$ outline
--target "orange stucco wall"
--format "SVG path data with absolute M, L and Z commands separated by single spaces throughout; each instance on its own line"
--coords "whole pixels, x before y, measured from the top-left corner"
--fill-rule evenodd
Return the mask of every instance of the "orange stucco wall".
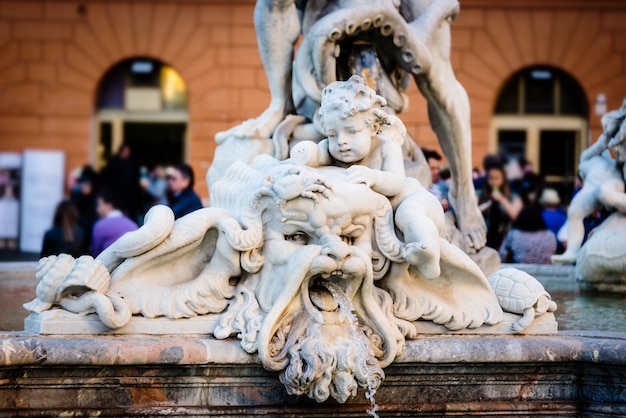
M 190 125 L 189 161 L 198 174 L 197 191 L 206 198 L 207 194 L 203 177 L 213 158 L 215 133 L 261 112 L 269 102 L 269 91 L 257 49 L 253 21 L 254 0 L 226 1 L 161 0 L 157 1 L 82 1 L 82 9 L 76 1 L 0 1 L 0 150 L 22 151 L 27 148 L 60 149 L 66 152 L 68 170 L 92 161 L 95 147 L 93 129 L 94 100 L 99 80 L 117 62 L 135 56 L 148 56 L 164 61 L 178 70 L 188 85 Z M 452 61 L 458 78 L 468 91 L 472 108 L 473 160 L 477 166 L 488 149 L 488 132 L 495 100 L 504 82 L 519 69 L 533 64 L 550 64 L 566 71 L 579 81 L 590 100 L 600 93 L 606 94 L 609 109 L 617 108 L 626 96 L 626 6 L 622 1 L 575 2 L 557 1 L 506 1 L 461 0 L 462 12 L 452 26 Z M 422 146 L 437 147 L 436 139 L 428 124 L 425 102 L 413 85 L 410 90 L 410 110 L 402 116 L 410 133 Z M 591 137 L 595 138 L 600 133 L 598 116 L 590 115 Z

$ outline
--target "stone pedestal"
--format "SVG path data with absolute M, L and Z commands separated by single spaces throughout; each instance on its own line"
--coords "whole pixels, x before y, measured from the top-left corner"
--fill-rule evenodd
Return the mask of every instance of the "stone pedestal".
M 100 336 L 44 337 L 21 333 L 2 336 L 0 340 L 0 416 L 152 416 L 216 416 L 239 417 L 262 416 L 319 417 L 324 416 L 365 417 L 369 402 L 360 390 L 358 396 L 343 404 L 330 400 L 321 404 L 307 398 L 288 395 L 276 374 L 262 369 L 254 356 L 244 353 L 236 340 L 219 341 L 199 335 L 182 337 Z M 385 369 L 386 377 L 375 397 L 381 417 L 451 416 L 626 416 L 626 334 L 583 334 L 579 333 L 554 336 L 427 336 L 407 342 L 404 352 L 393 364 Z

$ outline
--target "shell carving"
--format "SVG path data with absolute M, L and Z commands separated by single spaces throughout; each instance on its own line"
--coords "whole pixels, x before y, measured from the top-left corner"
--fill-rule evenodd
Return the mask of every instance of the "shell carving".
M 40 313 L 48 309 L 58 301 L 57 296 L 57 290 L 76 264 L 76 260 L 68 254 L 61 254 L 57 256 L 54 255 L 40 259 L 37 269 L 36 277 L 39 282 L 36 289 L 37 298 L 30 302 L 23 304 L 24 308 L 32 312 Z
M 23 305 L 25 309 L 37 313 L 50 309 L 53 305 L 58 304 L 65 297 L 90 291 L 104 294 L 109 290 L 110 275 L 105 266 L 99 261 L 90 256 L 82 256 L 76 259 L 67 254 L 59 254 L 61 255 L 42 258 L 39 262 L 36 276 L 39 281 L 36 291 L 37 298 Z
M 64 292 L 70 288 L 83 287 L 103 294 L 108 292 L 110 280 L 110 274 L 102 262 L 90 256 L 85 255 L 78 258 L 71 272 L 59 287 L 57 295 L 60 299 Z

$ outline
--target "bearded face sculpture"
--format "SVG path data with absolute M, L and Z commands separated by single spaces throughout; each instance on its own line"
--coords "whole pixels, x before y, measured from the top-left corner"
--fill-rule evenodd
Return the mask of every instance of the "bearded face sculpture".
M 376 390 L 385 375 L 381 368 L 389 364 L 402 348 L 403 337 L 392 321 L 386 317 L 376 299 L 372 261 L 377 246 L 375 236 L 390 240 L 389 224 L 392 214 L 391 206 L 385 198 L 362 185 L 326 181 L 326 176 L 342 170 L 330 167 L 323 170 L 278 165 L 255 198 L 253 206 L 258 216 L 252 225 L 262 225 L 264 239 L 261 248 L 252 250 L 263 254 L 263 266 L 258 273 L 252 273 L 240 284 L 252 290 L 264 315 L 255 346 L 263 365 L 270 370 L 282 370 L 281 379 L 291 394 L 306 394 L 319 401 L 327 399 L 329 395 L 341 402 L 356 394 L 357 387 Z M 222 189 L 226 195 L 237 189 L 227 175 L 223 189 L 217 184 L 215 195 L 216 204 L 230 199 L 223 199 Z M 255 234 L 252 227 L 237 231 L 238 235 Z M 245 178 L 245 167 L 237 167 L 236 177 Z M 354 199 L 355 191 L 369 199 Z

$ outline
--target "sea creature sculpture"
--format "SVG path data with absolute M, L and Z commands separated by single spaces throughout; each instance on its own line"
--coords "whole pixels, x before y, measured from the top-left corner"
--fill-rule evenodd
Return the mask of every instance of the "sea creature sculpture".
M 505 268 L 498 271 L 489 277 L 489 283 L 492 287 L 503 309 L 506 311 L 524 315 L 512 324 L 512 331 L 516 333 L 523 333 L 526 328 L 532 323 L 536 316 L 542 315 L 547 312 L 554 312 L 557 308 L 556 304 L 540 282 L 526 272 L 513 268 Z

